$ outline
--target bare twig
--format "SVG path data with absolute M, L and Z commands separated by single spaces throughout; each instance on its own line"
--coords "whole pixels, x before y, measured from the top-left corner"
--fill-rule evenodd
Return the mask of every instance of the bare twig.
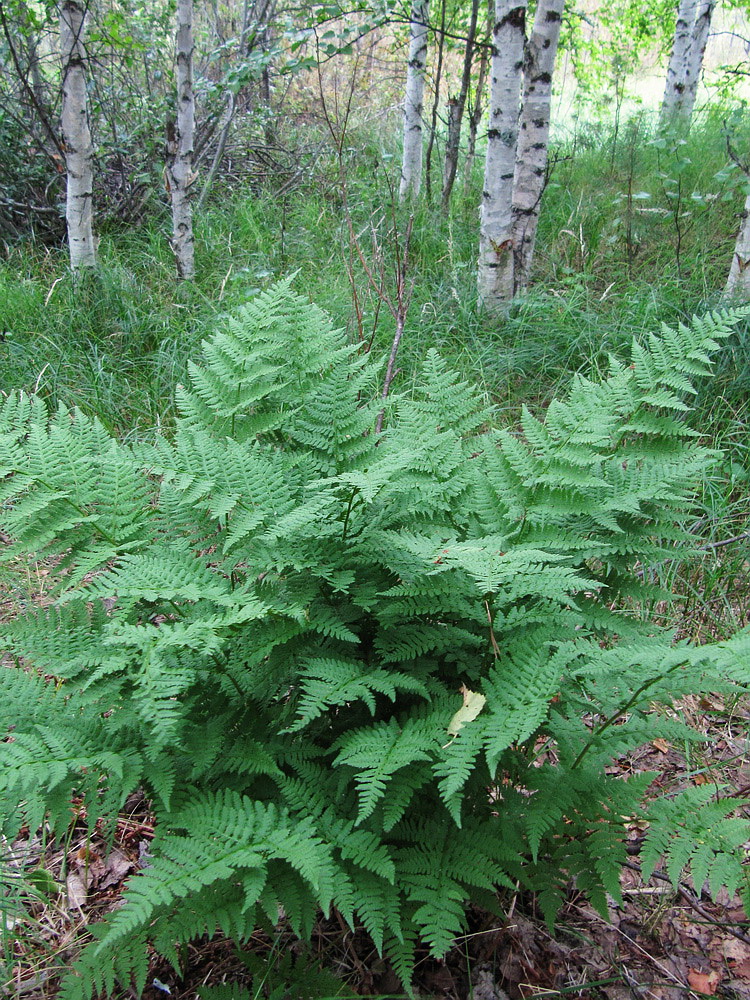
M 723 931 L 744 943 L 750 945 L 750 935 L 736 928 L 724 921 L 713 918 L 687 886 L 680 882 L 674 886 L 670 877 L 656 870 L 651 876 L 659 881 L 672 885 L 681 898 L 698 914 L 709 923 L 721 926 Z M 624 862 L 624 866 L 640 874 L 641 868 L 636 862 Z
M 64 151 L 54 129 L 51 124 L 46 110 L 42 107 L 21 66 L 17 51 L 7 24 L 5 11 L 1 0 L 0 1 L 0 21 L 7 44 L 21 85 L 26 92 L 30 102 L 36 111 L 40 122 L 47 136 L 54 146 L 60 158 L 64 160 Z
M 750 538 L 750 531 L 725 539 L 713 542 L 709 542 L 699 547 L 702 550 L 711 550 Z
M 402 241 L 399 234 L 396 191 L 388 180 L 392 221 L 390 236 L 395 257 L 392 291 L 385 257 L 375 224 L 370 225 L 372 248 L 369 262 L 362 248 L 361 235 L 355 232 L 348 200 L 348 186 L 343 154 L 356 84 L 356 64 L 346 101 L 342 112 L 335 94 L 335 117 L 331 113 L 325 94 L 319 59 L 317 63 L 318 80 L 323 116 L 337 153 L 343 207 L 349 235 L 349 259 L 347 271 L 353 292 L 354 307 L 360 341 L 364 342 L 363 311 L 354 282 L 353 264 L 354 256 L 358 259 L 376 299 L 375 324 L 367 349 L 372 343 L 381 306 L 385 305 L 395 320 L 395 331 L 385 375 L 381 398 L 385 403 L 397 371 L 395 364 L 413 291 L 413 281 L 408 281 L 408 262 L 414 219 L 409 217 Z M 381 434 L 385 410 L 384 406 L 378 415 L 375 428 L 376 434 Z

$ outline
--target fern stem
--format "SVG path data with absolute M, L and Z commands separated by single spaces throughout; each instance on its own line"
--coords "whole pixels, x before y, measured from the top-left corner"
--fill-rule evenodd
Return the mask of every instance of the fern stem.
M 343 526 L 342 537 L 342 542 L 346 540 L 349 521 L 356 493 L 356 489 L 353 489 L 350 496 L 348 503 Z
M 66 496 L 61 498 L 67 503 L 83 518 L 87 519 L 89 515 L 85 508 L 79 506 Z M 98 524 L 92 525 L 105 540 L 115 547 L 118 547 L 118 542 Z M 54 492 L 52 486 L 42 479 L 37 479 L 40 484 L 52 492 Z
M 213 654 L 212 657 L 221 674 L 227 678 L 234 687 L 240 697 L 244 698 L 245 694 L 239 684 L 227 668 L 226 662 L 221 662 L 217 654 Z
M 572 769 L 578 767 L 593 745 L 595 739 L 626 715 L 648 689 L 663 679 L 663 676 L 669 676 L 678 669 L 688 665 L 690 660 L 685 660 L 679 662 L 668 669 L 664 675 L 651 678 L 643 683 L 633 694 L 626 704 L 600 726 L 596 731 L 592 733 L 591 738 L 578 755 L 572 765 Z

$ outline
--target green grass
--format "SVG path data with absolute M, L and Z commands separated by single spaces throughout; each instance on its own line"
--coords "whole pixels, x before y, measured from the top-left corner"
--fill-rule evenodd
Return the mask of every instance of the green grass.
M 542 211 L 533 287 L 503 321 L 488 321 L 476 309 L 475 268 L 481 159 L 467 192 L 459 176 L 450 217 L 424 204 L 415 213 L 409 276 L 414 289 L 399 363 L 405 380 L 428 346 L 435 346 L 463 373 L 480 381 L 502 408 L 514 409 L 519 399 L 541 403 L 574 372 L 604 366 L 609 352 L 618 351 L 632 336 L 705 310 L 717 302 L 728 270 L 743 194 L 733 179 L 720 174 L 728 162 L 720 112 L 697 123 L 687 139 L 656 142 L 651 120 L 641 114 L 618 129 L 589 126 L 558 141 Z M 322 156 L 308 185 L 276 200 L 274 194 L 215 190 L 213 200 L 196 221 L 198 279 L 179 286 L 174 278 L 166 212 L 142 228 L 124 232 L 110 226 L 100 245 L 100 268 L 78 286 L 69 275 L 64 249 L 14 246 L 0 265 L 0 325 L 9 333 L 0 349 L 2 387 L 22 386 L 98 414 L 108 426 L 124 433 L 136 426 L 143 430 L 172 419 L 172 389 L 184 376 L 186 362 L 218 314 L 237 305 L 276 278 L 296 270 L 298 285 L 356 337 L 358 328 L 347 266 L 349 260 L 365 337 L 381 352 L 388 350 L 394 323 L 385 305 L 380 307 L 349 239 L 335 158 Z M 365 136 L 360 154 L 350 153 L 346 164 L 353 229 L 364 257 L 372 265 L 374 229 L 392 289 L 393 227 L 405 231 L 406 212 L 392 205 L 388 173 L 397 170 L 390 136 Z M 721 384 L 729 413 L 746 392 L 750 371 L 737 350 Z

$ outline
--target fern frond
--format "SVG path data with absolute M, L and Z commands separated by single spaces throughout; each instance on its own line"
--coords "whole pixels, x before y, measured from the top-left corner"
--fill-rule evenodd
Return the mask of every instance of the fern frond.
M 711 785 L 689 788 L 671 799 L 664 798 L 654 801 L 649 810 L 650 825 L 641 854 L 643 879 L 650 878 L 663 855 L 666 859 L 666 870 L 675 886 L 679 881 L 685 868 L 689 867 L 696 893 L 701 893 L 704 882 L 708 880 L 713 897 L 723 886 L 732 895 L 744 879 L 743 858 L 738 849 L 745 843 L 750 835 L 750 824 L 747 820 L 731 816 L 737 809 L 737 800 L 716 799 L 716 789 Z
M 367 671 L 356 661 L 325 659 L 309 661 L 303 668 L 300 677 L 303 692 L 298 707 L 298 720 L 289 728 L 289 732 L 295 732 L 304 728 L 310 722 L 334 706 L 343 705 L 362 699 L 372 714 L 376 711 L 375 693 L 386 695 L 391 702 L 395 702 L 398 689 L 427 696 L 427 690 L 422 682 L 406 674 L 382 670 Z
M 386 793 L 387 783 L 397 771 L 417 761 L 429 761 L 434 752 L 438 734 L 431 735 L 421 720 L 409 720 L 401 727 L 395 718 L 353 732 L 340 739 L 334 766 L 346 765 L 356 771 L 355 779 L 360 801 L 357 823 L 361 822 L 371 814 L 378 802 Z

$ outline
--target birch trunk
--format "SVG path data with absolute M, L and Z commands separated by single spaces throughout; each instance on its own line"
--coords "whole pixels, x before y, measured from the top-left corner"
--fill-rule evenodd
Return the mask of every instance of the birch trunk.
M 512 236 L 515 260 L 514 294 L 527 287 L 537 231 L 541 199 L 546 181 L 546 175 L 552 89 L 552 79 L 562 20 L 562 14 L 565 0 L 538 0 L 533 30 L 526 48 L 526 58 L 524 70 L 524 92 L 515 167 Z
M 492 42 L 490 101 L 490 115 L 483 195 L 480 211 L 480 240 L 478 270 L 478 291 L 480 304 L 490 313 L 503 313 L 514 292 L 514 257 L 512 239 L 512 199 L 518 130 L 519 106 L 524 55 L 526 0 L 496 0 Z
M 728 278 L 725 289 L 725 296 L 741 300 L 750 300 L 750 193 L 746 198 L 742 218 L 742 222 L 736 243 Z
M 173 230 L 172 245 L 175 256 L 178 275 L 182 280 L 194 277 L 194 243 L 192 219 L 191 186 L 195 179 L 192 167 L 194 139 L 195 105 L 193 86 L 193 0 L 177 0 L 176 58 L 177 112 L 176 123 L 169 123 L 167 141 L 167 172 L 171 197 Z
M 479 4 L 479 0 L 472 0 L 472 5 L 464 55 L 461 83 L 458 97 L 449 101 L 448 131 L 445 156 L 444 179 L 442 194 L 442 207 L 445 212 L 448 208 L 457 169 L 460 142 L 461 128 L 470 83 L 476 36 Z
M 93 230 L 93 145 L 88 121 L 84 39 L 86 9 L 84 3 L 73 0 L 64 0 L 60 9 L 60 41 L 62 72 L 62 105 L 61 120 L 67 176 L 66 215 L 71 268 L 92 267 L 96 264 L 96 251 Z
M 697 90 L 703 66 L 704 55 L 708 40 L 712 16 L 716 5 L 716 0 L 705 0 L 700 5 L 692 34 L 692 39 L 681 112 L 684 119 L 689 120 L 692 114 L 697 94 Z
M 404 107 L 404 132 L 402 168 L 399 195 L 401 201 L 418 196 L 421 183 L 422 161 L 422 124 L 423 102 L 428 29 L 429 0 L 413 0 L 411 18 L 409 56 Z
M 660 117 L 663 126 L 676 120 L 689 121 L 695 101 L 713 12 L 717 0 L 680 0 L 677 16 L 673 46 L 667 70 L 666 82 Z

